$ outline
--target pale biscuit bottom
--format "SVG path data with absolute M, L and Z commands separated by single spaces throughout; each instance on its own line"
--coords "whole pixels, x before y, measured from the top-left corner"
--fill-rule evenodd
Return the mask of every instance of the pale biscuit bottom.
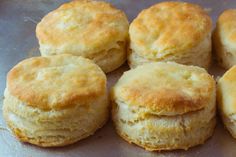
M 143 108 L 137 107 L 132 107 L 122 102 L 116 102 L 113 106 L 113 119 L 118 134 L 123 138 L 130 143 L 134 143 L 146 149 L 151 151 L 158 150 L 163 150 L 184 149 L 186 150 L 190 147 L 202 144 L 212 135 L 216 124 L 215 112 L 215 102 L 216 101 L 212 100 L 209 105 L 205 108 L 201 110 L 188 113 L 182 115 L 170 116 L 159 116 L 149 112 Z
M 144 148 L 149 151 L 154 151 L 169 150 L 182 149 L 187 150 L 191 147 L 199 145 L 204 144 L 205 141 L 212 136 L 216 123 L 216 119 L 212 119 L 209 123 L 205 123 L 203 126 L 199 126 L 199 128 L 194 128 L 196 129 L 191 130 L 191 134 L 194 134 L 195 136 L 189 135 L 188 134 L 184 135 L 184 134 L 178 136 L 178 138 L 172 139 L 172 135 L 169 135 L 168 134 L 170 143 L 168 144 L 161 144 L 158 139 L 160 137 L 162 137 L 162 135 L 156 135 L 149 138 L 150 137 L 144 137 L 142 140 L 134 138 L 131 137 L 124 132 L 117 128 L 117 131 L 118 135 L 122 137 L 123 139 L 132 144 L 133 143 L 139 146 Z M 132 131 L 135 132 L 134 128 Z M 198 136 L 196 140 L 196 136 Z
M 211 63 L 211 34 L 207 35 L 205 39 L 196 46 L 194 48 L 187 50 L 184 52 L 183 53 L 179 52 L 179 54 L 170 54 L 161 58 L 153 59 L 149 59 L 139 55 L 135 52 L 134 51 L 129 53 L 128 57 L 129 65 L 132 68 L 134 68 L 140 65 L 142 65 L 146 63 L 155 62 L 159 62 L 163 61 L 165 62 L 169 61 L 173 61 L 177 63 L 188 65 L 193 65 L 202 67 L 206 69 L 208 69 Z
M 88 106 L 84 106 L 78 105 L 74 107 L 65 109 L 45 111 L 26 105 L 15 97 L 13 96 L 6 90 L 5 95 L 3 110 L 4 117 L 8 125 L 19 140 L 37 145 L 44 147 L 62 146 L 74 143 L 91 135 L 99 128 L 103 126 L 107 120 L 108 116 L 108 104 L 106 95 L 102 96 L 95 102 L 91 102 Z

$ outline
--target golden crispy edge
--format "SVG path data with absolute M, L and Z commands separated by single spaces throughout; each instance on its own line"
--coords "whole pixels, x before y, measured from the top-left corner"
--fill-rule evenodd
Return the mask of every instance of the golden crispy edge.
M 49 110 L 53 108 L 58 110 L 70 107 L 74 107 L 76 105 L 79 99 L 80 104 L 85 104 L 92 99 L 93 99 L 104 92 L 103 89 L 99 89 L 99 91 L 95 91 L 91 93 L 81 93 L 80 95 L 76 95 L 72 93 L 71 94 L 71 95 L 67 97 L 67 99 L 62 100 L 55 105 L 51 106 L 47 104 L 47 101 L 45 96 L 40 96 L 36 95 L 34 91 L 29 89 L 24 89 L 23 87 L 17 86 L 15 85 L 14 81 L 12 81 L 18 74 L 18 67 L 25 64 L 26 63 L 33 60 L 33 65 L 31 66 L 39 66 L 37 67 L 43 66 L 48 63 L 47 57 L 32 57 L 34 58 L 26 59 L 24 60 L 19 63 L 10 70 L 7 75 L 7 87 L 9 91 L 12 95 L 16 97 L 20 100 L 24 102 L 28 105 L 36 107 L 45 110 Z M 100 79 L 96 83 L 106 84 L 106 80 Z M 60 55 L 61 57 L 66 56 L 73 56 L 71 55 Z M 93 62 L 87 59 L 86 60 L 94 64 Z
M 113 100 L 117 99 L 121 101 L 124 101 L 129 104 L 132 104 L 128 102 L 137 102 L 135 103 L 131 103 L 143 107 L 147 107 L 153 111 L 154 112 L 178 112 L 178 114 L 183 114 L 189 112 L 200 110 L 206 106 L 204 105 L 208 105 L 209 101 L 211 101 L 212 96 L 209 97 L 205 99 L 201 97 L 197 99 L 192 100 L 185 96 L 180 94 L 177 92 L 167 91 L 169 90 L 163 90 L 157 93 L 146 93 L 145 95 L 141 89 L 131 88 L 130 87 L 127 91 L 125 88 L 121 89 L 125 91 L 125 94 L 127 95 L 123 95 L 123 99 L 120 98 L 115 96 L 114 91 L 115 85 L 111 90 L 111 97 Z M 212 91 L 214 96 L 216 93 L 216 84 L 214 79 L 210 75 L 206 75 L 209 81 L 210 79 L 211 83 L 210 86 L 211 87 L 202 89 L 203 91 L 207 91 L 208 93 Z
M 178 114 L 181 114 L 194 111 L 200 110 L 205 107 L 206 104 L 208 103 L 209 99 L 203 99 L 202 97 L 194 100 L 187 97 L 183 95 L 170 91 L 166 91 L 164 90 L 158 93 L 148 93 L 143 95 L 141 89 L 140 91 L 129 89 L 129 93 L 125 98 L 132 102 L 138 99 L 143 103 L 139 103 L 140 106 L 147 107 L 156 112 L 178 112 Z
M 217 21 L 217 27 L 222 28 L 223 25 L 223 29 L 225 32 L 229 32 L 230 30 L 231 34 L 230 32 L 231 36 L 230 34 L 230 40 L 227 40 L 233 42 L 232 44 L 234 44 L 236 41 L 236 34 L 231 32 L 231 29 L 227 29 L 227 27 L 224 27 L 224 24 L 230 23 L 232 26 L 232 24 L 236 19 L 236 9 L 230 9 L 223 11 L 219 17 Z
M 234 82 L 236 82 L 236 65 L 235 65 L 225 72 L 223 76 L 218 80 L 217 89 L 217 105 L 220 111 L 225 115 L 229 115 L 233 114 L 234 111 L 235 113 L 236 104 L 235 106 L 236 102 L 236 98 L 232 98 L 233 99 L 231 104 L 225 104 L 224 100 L 222 99 L 227 99 L 222 97 L 223 95 L 222 90 L 225 89 L 222 84 L 224 84 L 221 82 L 224 82 L 226 84 L 230 84 L 229 81 Z M 224 92 L 227 91 L 227 92 L 231 92 L 232 91 L 228 91 L 228 89 L 227 89 L 225 90 L 224 91 Z M 232 95 L 230 96 L 232 97 Z M 228 109 L 229 108 L 231 109 Z M 232 113 L 229 113 L 230 112 Z
M 203 30 L 205 30 L 205 34 L 204 32 L 201 39 L 199 36 L 200 35 L 197 35 L 195 40 L 194 44 L 192 44 L 186 47 L 182 48 L 174 47 L 176 48 L 170 51 L 173 51 L 172 54 L 176 52 L 184 52 L 186 49 L 191 48 L 196 46 L 199 42 L 200 41 L 205 38 L 206 35 L 211 31 L 212 25 L 212 21 L 210 17 L 204 10 L 203 8 L 202 10 L 202 7 L 196 4 L 192 4 L 187 2 L 183 2 L 186 4 L 190 7 L 190 6 L 193 7 L 197 8 L 202 11 L 202 14 L 207 20 L 208 18 L 207 22 L 206 29 Z M 176 2 L 172 1 L 170 2 L 161 2 L 154 5 L 146 9 L 145 9 L 141 12 L 140 12 L 138 16 L 135 18 L 139 18 L 137 17 L 142 16 L 140 14 L 144 14 L 146 10 L 157 7 L 161 5 L 166 6 L 172 6 L 176 3 L 184 3 L 182 2 Z M 132 25 L 134 25 L 133 23 L 135 20 L 130 24 L 131 28 L 130 26 L 131 29 Z M 145 55 L 143 54 L 139 54 L 143 56 Z
M 70 9 L 74 7 L 74 4 L 81 3 L 81 5 L 84 4 L 92 2 L 97 2 L 99 4 L 103 4 L 108 5 L 109 8 L 119 11 L 120 15 L 121 16 L 129 23 L 126 15 L 123 11 L 118 9 L 111 4 L 106 2 L 101 1 L 85 0 L 74 0 L 63 4 L 56 9 L 50 12 L 42 18 L 42 20 L 37 24 L 36 29 L 36 36 L 38 40 L 39 38 L 39 43 L 45 43 L 49 42 L 51 44 L 60 45 L 64 42 L 63 41 L 59 43 L 55 41 L 54 40 L 56 39 L 51 38 L 43 28 L 43 23 L 45 19 L 45 18 L 50 19 L 50 16 L 52 16 L 54 12 L 58 12 L 57 11 Z M 101 45 L 100 49 L 103 50 L 105 45 Z M 114 36 L 114 32 L 113 31 L 108 33 L 111 33 L 109 34 Z M 97 50 L 97 46 L 93 48 L 96 50 Z M 128 31 L 127 29 L 127 35 L 125 36 L 128 36 Z M 91 43 L 89 48 L 90 50 L 91 48 Z M 105 41 L 103 41 L 103 44 L 104 44 Z M 70 39 L 70 38 L 71 37 L 67 38 Z M 52 39 L 54 39 L 53 40 L 49 40 Z M 65 52 L 68 53 L 70 52 Z M 117 42 L 116 40 L 115 42 Z

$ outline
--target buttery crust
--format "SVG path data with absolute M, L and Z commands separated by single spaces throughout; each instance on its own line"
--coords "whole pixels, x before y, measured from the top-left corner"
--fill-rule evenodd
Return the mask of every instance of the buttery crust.
M 133 53 L 142 58 L 151 62 L 164 61 L 173 61 L 184 64 L 188 64 L 197 65 L 205 68 L 209 68 L 208 67 L 211 55 L 211 39 L 209 38 L 211 33 L 212 23 L 211 19 L 203 9 L 199 6 L 194 4 L 183 2 L 161 2 L 146 9 L 141 12 L 137 17 L 130 25 L 129 33 L 130 35 L 130 47 Z M 204 61 L 200 62 L 195 61 L 197 56 L 199 57 L 198 53 L 205 56 Z M 129 56 L 130 65 L 135 67 L 136 61 Z M 202 49 L 194 50 L 200 47 Z M 206 41 L 205 45 L 202 41 Z
M 118 134 L 130 143 L 136 144 L 150 151 L 161 150 L 187 149 L 194 146 L 204 143 L 213 133 L 216 123 L 215 112 L 216 114 L 216 94 L 215 81 L 204 69 L 194 66 L 181 65 L 176 63 L 165 62 L 161 62 L 157 63 L 148 63 L 131 70 L 123 74 L 116 85 L 114 86 L 111 94 L 112 104 L 112 117 Z
M 226 127 L 230 133 L 235 139 L 236 137 L 236 67 L 235 65 L 229 69 L 218 81 L 217 86 L 217 101 L 220 114 L 223 122 Z
M 80 57 L 69 55 L 58 55 L 53 57 L 36 57 L 25 60 L 17 64 L 14 68 L 10 70 L 7 76 L 7 87 L 10 93 L 22 101 L 27 103 L 27 105 L 46 110 L 66 108 L 72 107 L 79 102 L 82 105 L 86 105 L 87 101 L 93 99 L 100 95 L 105 93 L 106 81 L 106 77 L 100 68 L 91 61 L 87 59 Z
M 115 8 L 108 3 L 99 1 L 81 0 L 76 0 L 68 3 L 63 4 L 57 9 L 51 12 L 44 17 L 38 24 L 36 28 L 36 34 L 39 41 L 40 47 L 40 51 L 43 56 L 51 55 L 64 54 L 66 53 L 85 57 L 94 60 L 105 72 L 109 72 L 119 67 L 126 59 L 126 43 L 128 39 L 128 28 L 129 24 L 126 15 L 122 11 Z
M 218 104 L 220 109 L 224 115 L 229 116 L 235 114 L 236 114 L 236 66 L 234 66 L 228 70 L 219 80 L 217 86 L 218 87 L 217 90 L 218 94 L 217 98 L 218 100 Z
M 86 106 L 82 106 L 78 104 L 72 108 L 69 108 L 57 110 L 49 110 L 45 111 L 28 105 L 10 94 L 8 90 L 6 89 L 4 94 L 5 96 L 3 108 L 3 115 L 6 122 L 9 127 L 12 131 L 15 136 L 22 142 L 26 142 L 37 145 L 43 147 L 56 147 L 63 146 L 74 143 L 91 135 L 95 133 L 95 131 L 103 126 L 106 122 L 108 118 L 108 104 L 107 95 L 105 94 L 94 100 L 86 104 Z
M 228 9 L 230 10 L 225 10 L 219 17 L 217 21 L 216 28 L 214 31 L 213 35 L 213 39 L 214 51 L 216 52 L 217 58 L 219 64 L 226 69 L 228 69 L 234 65 L 236 64 L 236 21 L 236 9 Z
M 34 57 L 21 62 L 11 69 L 7 76 L 7 86 L 4 93 L 3 114 L 7 124 L 18 139 L 22 141 L 44 147 L 56 147 L 71 144 L 92 135 L 98 129 L 104 125 L 108 117 L 108 99 L 106 85 L 106 77 L 103 71 L 94 63 L 91 60 L 81 57 L 64 54 L 51 57 Z
M 221 29 L 222 33 L 224 33 L 224 37 L 228 39 L 225 39 L 230 42 L 231 42 L 235 43 L 236 41 L 236 31 L 235 27 L 236 23 L 235 21 L 236 17 L 236 9 L 228 9 L 230 10 L 225 10 L 219 17 L 217 23 Z
M 112 94 L 113 99 L 123 101 L 130 105 L 134 105 L 138 106 L 143 107 L 154 112 L 158 115 L 175 115 L 182 114 L 193 111 L 199 110 L 205 107 L 208 103 L 211 98 L 211 94 L 215 87 L 215 82 L 213 78 L 203 69 L 198 67 L 192 66 L 187 66 L 174 63 L 163 63 L 153 63 L 145 64 L 127 72 L 120 78 L 117 84 L 113 87 Z

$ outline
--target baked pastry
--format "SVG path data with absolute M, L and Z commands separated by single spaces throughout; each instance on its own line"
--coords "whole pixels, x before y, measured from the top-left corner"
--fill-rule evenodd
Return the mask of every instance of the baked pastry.
M 11 69 L 7 76 L 7 86 L 4 93 L 5 98 L 3 108 L 3 114 L 7 124 L 18 139 L 22 141 L 44 147 L 51 147 L 68 145 L 91 135 L 99 128 L 103 126 L 107 119 L 108 115 L 108 103 L 106 91 L 106 76 L 100 68 L 90 60 L 75 56 L 67 55 L 59 55 L 52 57 L 37 57 L 24 60 Z
M 63 4 L 57 9 L 51 12 L 44 17 L 38 24 L 36 28 L 36 34 L 39 41 L 41 55 L 44 56 L 62 54 L 71 54 L 88 58 L 92 60 L 101 67 L 104 72 L 108 72 L 112 71 L 117 68 L 125 62 L 127 54 L 126 53 L 126 47 L 128 36 L 128 28 L 129 24 L 126 16 L 123 12 L 115 8 L 108 3 L 99 1 L 81 0 L 77 0 L 67 3 Z
M 203 68 L 192 66 L 188 66 L 169 62 L 165 63 L 160 62 L 158 63 L 148 63 L 124 73 L 117 83 L 113 88 L 111 93 L 112 97 L 112 116 L 118 134 L 127 141 L 138 145 L 150 151 L 157 150 L 163 150 L 186 149 L 199 144 L 203 144 L 205 140 L 211 136 L 215 127 L 216 122 L 215 115 L 215 98 L 216 100 L 215 81 Z
M 218 81 L 217 88 L 217 97 L 218 107 L 224 124 L 234 138 L 236 138 L 236 95 L 236 66 L 234 66 L 228 70 Z
M 213 41 L 214 51 L 216 52 L 217 60 L 220 65 L 226 69 L 228 69 L 234 65 L 236 64 L 236 9 L 231 9 L 223 12 L 219 17 L 217 21 L 216 28 L 214 31 L 213 36 Z
M 179 63 L 189 65 L 196 65 L 201 67 L 208 68 L 210 64 L 211 58 L 211 31 L 212 23 L 211 19 L 203 9 L 199 6 L 194 4 L 183 2 L 161 2 L 146 9 L 141 12 L 133 21 L 130 25 L 129 33 L 130 37 L 130 50 L 128 55 L 128 59 L 130 67 L 133 68 L 139 65 L 149 62 L 169 61 L 173 61 Z

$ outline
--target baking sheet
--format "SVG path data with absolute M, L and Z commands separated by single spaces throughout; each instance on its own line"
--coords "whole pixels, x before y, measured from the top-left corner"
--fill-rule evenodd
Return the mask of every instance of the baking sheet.
M 37 41 L 35 35 L 35 27 L 37 22 L 48 12 L 56 8 L 65 1 L 61 0 L 0 0 L 0 82 L 0 157 L 56 157 L 110 157 L 155 157 L 153 156 L 170 157 L 181 156 L 185 157 L 189 156 L 194 157 L 236 157 L 236 142 L 224 128 L 219 119 L 213 137 L 211 138 L 203 145 L 192 148 L 187 151 L 181 150 L 166 152 L 149 152 L 134 145 L 130 145 L 116 135 L 111 122 L 109 122 L 101 129 L 96 132 L 93 136 L 69 146 L 58 148 L 41 148 L 28 144 L 21 143 L 16 140 L 6 128 L 6 126 L 2 118 L 2 113 L 1 108 L 5 83 L 6 74 L 16 63 L 25 58 L 39 55 Z M 143 9 L 159 1 L 157 0 L 108 0 L 117 7 L 125 11 L 130 21 Z M 215 21 L 219 13 L 223 11 L 224 9 L 236 7 L 236 0 L 192 0 L 191 2 L 197 3 L 205 7 L 214 21 Z M 109 86 L 112 86 L 124 71 L 128 70 L 127 64 L 108 75 L 108 82 Z M 209 73 L 219 76 L 225 71 L 213 65 Z

